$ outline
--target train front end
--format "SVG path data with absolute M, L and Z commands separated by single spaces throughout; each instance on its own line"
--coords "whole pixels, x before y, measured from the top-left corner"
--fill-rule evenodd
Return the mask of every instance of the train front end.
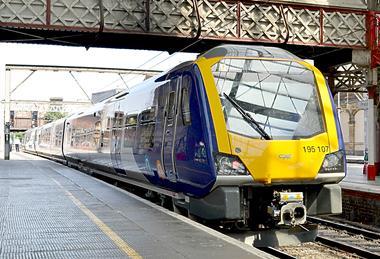
M 279 227 L 290 228 L 306 224 L 306 215 L 336 214 L 341 212 L 341 190 L 338 184 L 344 177 L 346 172 L 344 146 L 334 103 L 324 78 L 320 71 L 313 66 L 284 50 L 270 47 L 225 45 L 213 49 L 199 58 L 197 64 L 201 71 L 212 116 L 218 150 L 214 152 L 216 179 L 214 189 L 236 186 L 235 202 L 241 206 L 231 206 L 232 200 L 227 198 L 231 190 L 223 193 L 228 213 L 240 218 L 247 224 L 256 228 L 263 226 L 274 228 Z M 230 210 L 236 210 L 234 215 Z

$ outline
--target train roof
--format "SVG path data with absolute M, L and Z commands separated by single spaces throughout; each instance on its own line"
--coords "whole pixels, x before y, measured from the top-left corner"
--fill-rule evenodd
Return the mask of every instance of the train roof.
M 84 115 L 87 115 L 95 113 L 99 111 L 104 107 L 105 103 L 108 99 L 107 99 L 103 101 L 95 104 L 92 106 L 88 108 L 86 108 L 78 112 L 72 114 L 64 118 L 69 120 L 74 119 L 78 117 L 80 117 Z
M 228 57 L 226 56 L 235 57 L 243 56 L 246 57 L 270 58 L 286 59 L 295 60 L 300 60 L 300 58 L 286 50 L 280 48 L 274 47 L 265 46 L 245 45 L 226 44 L 215 47 L 199 56 L 200 57 L 208 58 L 221 57 Z

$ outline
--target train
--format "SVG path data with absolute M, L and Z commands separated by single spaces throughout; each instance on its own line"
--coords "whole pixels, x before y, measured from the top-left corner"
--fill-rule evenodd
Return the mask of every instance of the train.
M 342 134 L 333 98 L 323 74 L 315 67 L 289 52 L 280 48 L 265 46 L 225 44 L 215 47 L 197 57 L 195 61 L 188 61 L 143 82 L 129 90 L 121 92 L 85 110 L 77 112 L 67 117 L 27 131 L 24 140 L 25 151 L 57 160 L 70 165 L 79 165 L 102 175 L 119 180 L 160 196 L 171 203 L 174 209 L 205 221 L 255 230 L 288 231 L 295 228 L 307 229 L 307 215 L 339 214 L 342 210 L 341 188 L 338 183 L 346 176 L 346 160 Z

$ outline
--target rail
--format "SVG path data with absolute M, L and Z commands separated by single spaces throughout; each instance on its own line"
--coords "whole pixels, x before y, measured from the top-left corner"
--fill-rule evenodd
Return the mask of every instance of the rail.
M 285 252 L 280 250 L 273 247 L 258 247 L 258 249 L 260 249 L 262 251 L 277 257 L 279 258 L 286 259 L 296 259 L 297 257 L 291 255 Z
M 380 239 L 380 233 L 376 233 L 376 232 L 342 223 L 316 217 L 308 217 L 308 221 L 320 224 L 320 228 L 316 241 L 331 247 L 333 247 L 349 253 L 354 253 L 362 257 L 369 258 L 375 258 L 379 257 L 380 253 L 380 248 L 378 248 L 378 243 Z
M 333 221 L 316 217 L 310 217 L 310 215 L 307 219 L 312 222 L 339 229 L 347 231 L 353 234 L 356 234 L 361 235 L 368 238 L 375 239 L 380 239 L 380 233 L 361 228 L 354 226 Z
M 342 250 L 346 252 L 353 253 L 365 258 L 377 258 L 379 257 L 379 253 L 369 251 L 353 244 L 351 244 L 344 242 L 335 240 L 331 238 L 319 236 L 317 236 L 316 241 L 324 244 L 328 246 Z

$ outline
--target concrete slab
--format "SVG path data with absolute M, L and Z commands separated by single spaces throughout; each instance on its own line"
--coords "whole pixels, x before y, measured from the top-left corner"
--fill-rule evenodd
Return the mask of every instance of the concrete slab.
M 377 176 L 375 181 L 368 181 L 367 179 L 367 175 L 363 175 L 363 164 L 358 164 L 350 163 L 348 164 L 347 165 L 347 175 L 343 181 L 340 184 L 343 189 L 348 189 L 365 192 L 380 194 L 380 177 L 378 176 Z

